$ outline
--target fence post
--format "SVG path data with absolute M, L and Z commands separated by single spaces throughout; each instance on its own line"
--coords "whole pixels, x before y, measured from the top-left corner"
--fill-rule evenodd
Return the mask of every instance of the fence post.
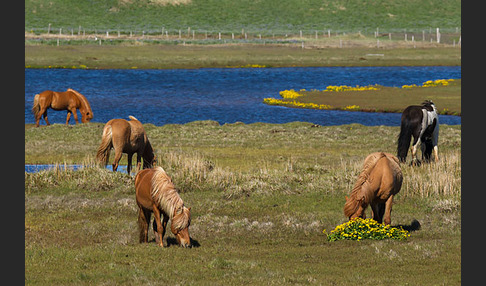
M 437 43 L 440 43 L 440 35 L 439 28 L 436 28 L 436 33 Z
M 47 34 L 49 35 L 50 34 L 51 24 L 50 22 L 48 25 L 48 29 Z

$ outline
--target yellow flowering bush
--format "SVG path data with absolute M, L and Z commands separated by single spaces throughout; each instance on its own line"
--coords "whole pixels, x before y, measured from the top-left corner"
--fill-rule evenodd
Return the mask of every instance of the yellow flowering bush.
M 320 109 L 326 109 L 324 110 L 332 109 L 332 106 L 323 104 L 307 103 L 298 102 L 294 100 L 292 101 L 288 101 L 271 98 L 264 98 L 263 102 L 270 105 L 290 106 L 295 107 L 305 108 Z
M 441 86 L 445 86 L 450 85 L 448 84 L 454 80 L 452 79 L 440 79 L 433 81 L 431 80 L 427 81 L 422 84 L 423 87 L 430 87 Z
M 379 90 L 379 89 L 376 85 L 374 86 L 370 85 L 361 87 L 358 85 L 355 87 L 348 86 L 344 85 L 338 86 L 332 86 L 332 85 L 326 87 L 325 92 L 333 92 L 352 91 L 358 91 L 375 90 Z
M 350 105 L 345 107 L 344 106 L 343 110 L 353 111 L 358 110 L 361 108 L 357 105 Z
M 419 87 L 417 85 L 413 84 L 411 85 L 403 85 L 402 88 L 410 88 Z
M 288 99 L 294 99 L 303 95 L 298 93 L 295 90 L 291 89 L 292 90 L 288 90 L 280 91 L 279 93 L 283 98 Z M 304 91 L 306 90 L 302 90 L 300 91 Z
M 454 79 L 440 79 L 436 80 L 430 80 L 425 82 L 420 86 L 414 85 L 416 84 L 408 85 L 403 85 L 402 88 L 406 88 L 425 87 L 432 87 L 441 86 L 445 86 L 449 85 L 449 83 L 454 81 Z
M 366 219 L 356 218 L 337 226 L 328 235 L 324 229 L 323 231 L 327 236 L 327 241 L 348 240 L 355 240 L 359 241 L 365 239 L 381 240 L 386 239 L 404 240 L 411 236 L 409 232 L 400 227 L 401 228 L 392 227 L 389 225 L 381 224 L 370 218 Z
M 225 66 L 228 68 L 264 68 L 268 67 L 266 65 L 252 64 L 246 64 L 248 65 L 236 66 Z

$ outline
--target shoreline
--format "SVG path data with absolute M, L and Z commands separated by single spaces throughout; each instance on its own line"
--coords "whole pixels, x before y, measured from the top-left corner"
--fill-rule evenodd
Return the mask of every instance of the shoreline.
M 61 46 L 39 45 L 29 45 L 25 44 L 25 68 L 32 68 L 119 69 L 182 69 L 246 67 L 252 68 L 293 67 L 375 66 L 461 66 L 461 48 L 455 47 L 420 47 L 416 48 L 403 46 L 387 48 L 381 48 L 362 46 L 341 48 L 331 47 L 307 47 L 303 49 L 300 45 L 252 44 L 194 45 L 152 45 L 146 44 L 125 46 L 121 45 L 104 46 L 90 45 L 69 45 Z

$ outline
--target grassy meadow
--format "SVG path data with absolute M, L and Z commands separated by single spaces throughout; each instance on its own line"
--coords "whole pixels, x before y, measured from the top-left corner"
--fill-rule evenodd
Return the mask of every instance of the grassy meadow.
M 265 104 L 278 105 L 293 107 L 299 107 L 299 105 L 308 106 L 312 104 L 316 106 L 324 106 L 328 109 L 347 110 L 374 112 L 389 112 L 402 113 L 405 106 L 415 105 L 426 100 L 433 100 L 439 114 L 456 115 L 461 115 L 461 79 L 454 79 L 446 82 L 446 85 L 422 86 L 389 87 L 376 85 L 368 87 L 370 90 L 355 90 L 333 91 L 316 90 L 306 91 L 290 91 L 291 96 L 284 97 L 279 99 L 271 98 L 264 99 Z M 350 89 L 359 89 L 359 87 L 344 87 Z M 330 88 L 341 88 L 338 86 L 330 86 Z
M 29 285 L 154 284 L 164 283 L 213 285 L 246 284 L 250 285 L 315 284 L 348 285 L 359 280 L 362 285 L 448 284 L 457 286 L 461 281 L 461 126 L 440 125 L 439 150 L 440 162 L 414 167 L 402 163 L 404 183 L 395 200 L 392 215 L 392 225 L 400 225 L 411 231 L 411 237 L 404 241 L 347 241 L 327 242 L 323 229 L 328 232 L 348 219 L 343 215 L 344 196 L 349 194 L 366 155 L 377 150 L 395 153 L 399 128 L 382 126 L 369 127 L 358 124 L 335 126 L 319 126 L 303 122 L 283 124 L 220 124 L 212 121 L 201 121 L 185 124 L 143 125 L 163 167 L 172 178 L 186 204 L 192 207 L 191 237 L 195 246 L 191 250 L 176 247 L 174 235 L 167 231 L 169 248 L 158 248 L 150 232 L 148 244 L 138 244 L 137 215 L 133 177 L 94 166 L 94 158 L 101 136 L 103 123 L 92 123 L 67 126 L 58 124 L 36 128 L 31 125 L 25 125 L 25 163 L 60 163 L 60 168 L 33 174 L 25 173 L 25 283 Z M 63 163 L 79 163 L 88 166 L 78 171 L 62 170 Z M 127 163 L 125 154 L 121 163 Z
M 93 45 L 71 46 L 25 45 L 25 67 L 30 68 L 83 68 L 96 69 L 119 68 L 128 69 L 132 68 L 145 69 L 193 68 L 213 68 L 242 67 L 253 65 L 268 67 L 317 66 L 421 66 L 444 65 L 461 65 L 461 49 L 450 47 L 416 49 L 404 47 L 384 50 L 366 46 L 345 48 L 315 48 L 303 49 L 298 45 L 227 44 L 227 45 L 137 45 L 123 46 L 117 45 L 105 46 Z M 383 53 L 383 56 L 373 56 L 377 53 Z
M 213 285 L 337 285 L 461 285 L 461 126 L 440 125 L 439 162 L 413 167 L 402 163 L 404 179 L 401 192 L 395 197 L 391 224 L 411 231 L 411 237 L 404 241 L 376 240 L 327 242 L 326 233 L 347 220 L 343 213 L 343 206 L 361 169 L 364 158 L 371 152 L 383 151 L 395 154 L 399 127 L 351 125 L 320 126 L 304 122 L 281 124 L 219 124 L 213 121 L 198 121 L 185 124 L 143 124 L 161 165 L 171 177 L 192 214 L 190 233 L 194 247 L 188 250 L 177 247 L 175 237 L 169 230 L 166 234 L 168 248 L 157 247 L 151 230 L 148 244 L 138 243 L 137 206 L 135 200 L 134 176 L 97 166 L 94 158 L 101 139 L 103 123 L 70 125 L 56 124 L 35 128 L 33 124 L 25 124 L 25 164 L 59 164 L 55 169 L 25 174 L 25 285 L 153 285 L 168 284 Z M 25 68 L 72 68 L 91 69 L 124 68 L 152 69 L 165 68 L 327 66 L 408 66 L 461 65 L 461 49 L 458 43 L 461 25 L 461 2 L 457 0 L 405 1 L 265 0 L 261 1 L 205 0 L 103 0 L 99 1 L 27 0 L 25 4 Z M 446 105 L 451 113 L 461 113 L 460 84 L 443 90 L 412 91 L 413 96 L 430 96 L 441 110 Z M 365 92 L 359 100 L 350 94 L 334 99 L 309 91 L 301 100 L 333 102 L 334 106 L 356 104 L 364 108 L 380 108 L 381 100 L 372 102 Z M 401 108 L 410 92 L 386 87 L 379 96 L 393 95 Z M 433 39 L 436 26 L 440 27 L 444 41 L 439 44 Z M 65 164 L 81 164 L 86 166 L 77 171 L 63 169 Z M 125 154 L 120 164 L 127 163 Z
M 94 4 L 88 1 L 48 0 L 26 0 L 25 5 L 25 30 L 47 29 L 50 23 L 53 30 L 61 28 L 65 30 L 83 28 L 93 30 L 131 30 L 159 31 L 163 28 L 173 31 L 179 29 L 206 30 L 219 32 L 264 31 L 271 33 L 284 33 L 301 29 L 309 31 L 328 29 L 335 31 L 363 30 L 367 29 L 374 30 L 378 27 L 383 31 L 419 30 L 439 27 L 453 29 L 461 26 L 461 2 L 457 0 L 406 1 L 406 2 L 387 0 L 372 1 L 316 0 L 301 1 L 293 0 L 267 0 L 257 1 L 243 0 L 237 1 L 223 0 L 99 0 Z
M 311 66 L 392 66 L 461 65 L 461 49 L 459 43 L 461 36 L 461 2 L 457 0 L 410 1 L 400 2 L 388 0 L 373 1 L 271 0 L 256 1 L 208 0 L 105 0 L 96 2 L 57 0 L 30 0 L 25 2 L 25 66 L 29 68 L 136 68 L 143 69 L 241 67 L 251 65 L 270 67 Z M 441 44 L 436 42 L 436 27 L 441 30 Z

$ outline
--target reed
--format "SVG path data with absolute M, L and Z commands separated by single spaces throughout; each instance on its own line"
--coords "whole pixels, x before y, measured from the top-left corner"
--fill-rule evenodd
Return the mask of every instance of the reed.
M 461 193 L 461 153 L 457 150 L 445 153 L 439 155 L 441 159 L 437 162 L 433 162 L 429 164 L 422 164 L 418 167 L 414 167 L 402 164 L 402 168 L 404 179 L 401 194 L 405 197 L 418 197 L 422 198 L 431 197 L 438 197 L 436 198 L 447 197 L 456 199 L 460 199 Z

